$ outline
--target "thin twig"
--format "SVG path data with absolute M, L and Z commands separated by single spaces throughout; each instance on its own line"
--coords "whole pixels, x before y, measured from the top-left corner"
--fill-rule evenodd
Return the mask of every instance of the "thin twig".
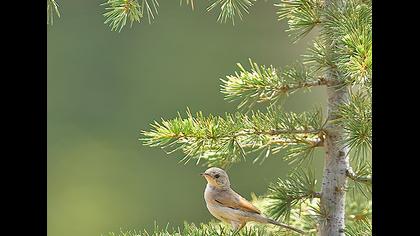
M 293 90 L 303 88 L 313 87 L 318 86 L 326 85 L 330 85 L 335 82 L 334 81 L 328 80 L 324 77 L 319 77 L 318 79 L 310 81 L 302 82 L 290 85 L 284 85 L 278 88 L 279 90 L 283 92 L 289 90 Z
M 232 138 L 245 136 L 250 135 L 269 135 L 274 136 L 284 134 L 317 134 L 321 133 L 321 130 L 317 130 L 313 129 L 315 130 L 272 130 L 268 131 L 248 130 L 243 130 L 234 134 L 227 135 L 213 136 L 208 135 L 202 136 L 186 135 L 182 133 L 166 136 L 161 136 L 161 138 L 177 138 L 179 139 L 198 138 L 215 139 Z M 314 145 L 318 146 L 322 146 L 323 142 L 322 138 L 317 138 L 315 139 L 306 139 L 309 141 L 314 143 Z
M 366 184 L 370 184 L 372 183 L 371 176 L 359 176 L 351 169 L 353 168 L 350 168 L 346 170 L 346 173 L 347 177 L 348 177 L 354 181 Z
M 321 198 L 321 192 L 313 192 L 312 195 L 313 198 Z

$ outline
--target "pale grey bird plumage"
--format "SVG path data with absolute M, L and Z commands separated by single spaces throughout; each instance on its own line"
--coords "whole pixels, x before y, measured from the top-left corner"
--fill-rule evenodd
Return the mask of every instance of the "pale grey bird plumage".
M 202 175 L 207 179 L 207 185 L 204 192 L 205 201 L 208 209 L 211 214 L 218 219 L 227 223 L 231 224 L 234 230 L 237 231 L 241 230 L 246 224 L 246 223 L 251 221 L 255 222 L 272 224 L 284 227 L 288 229 L 293 230 L 302 234 L 304 233 L 303 231 L 268 218 L 261 214 L 260 210 L 236 192 L 230 187 L 230 181 L 226 172 L 222 169 L 215 167 L 207 169 Z

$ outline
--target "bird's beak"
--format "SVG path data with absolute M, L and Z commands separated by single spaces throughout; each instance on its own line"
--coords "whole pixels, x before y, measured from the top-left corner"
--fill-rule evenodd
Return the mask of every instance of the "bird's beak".
M 204 177 L 208 183 L 209 184 L 212 186 L 217 186 L 217 184 L 214 179 L 210 174 L 206 173 L 200 173 L 200 175 Z

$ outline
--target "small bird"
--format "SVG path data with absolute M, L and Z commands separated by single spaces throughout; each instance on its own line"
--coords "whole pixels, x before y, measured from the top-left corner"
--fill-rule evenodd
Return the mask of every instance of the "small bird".
M 222 221 L 231 224 L 235 232 L 239 232 L 246 224 L 248 222 L 252 221 L 262 223 L 267 223 L 276 225 L 304 234 L 305 232 L 290 226 L 268 218 L 262 215 L 261 211 L 240 195 L 231 189 L 228 175 L 224 170 L 216 167 L 211 167 L 201 174 L 207 181 L 207 185 L 204 192 L 204 196 L 208 210 L 213 216 Z

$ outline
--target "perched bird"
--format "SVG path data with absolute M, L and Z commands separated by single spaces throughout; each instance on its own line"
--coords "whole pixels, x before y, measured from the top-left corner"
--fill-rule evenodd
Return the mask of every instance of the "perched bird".
M 213 167 L 208 169 L 200 175 L 204 176 L 207 181 L 207 185 L 205 189 L 204 196 L 208 210 L 216 218 L 232 225 L 233 229 L 237 232 L 245 226 L 247 222 L 252 221 L 262 223 L 267 223 L 276 225 L 304 234 L 304 231 L 295 228 L 290 226 L 268 218 L 262 215 L 259 209 L 258 209 L 248 201 L 233 190 L 231 188 L 229 178 L 226 172 L 219 168 Z

